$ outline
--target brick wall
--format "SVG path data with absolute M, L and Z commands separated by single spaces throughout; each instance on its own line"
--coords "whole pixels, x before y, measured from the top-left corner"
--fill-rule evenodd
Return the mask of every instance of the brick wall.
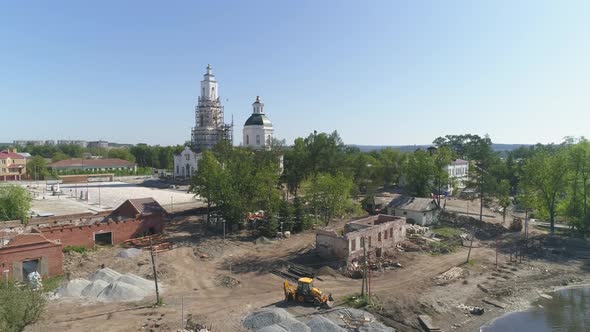
M 159 233 L 163 231 L 164 223 L 164 219 L 159 215 L 142 216 L 141 219 L 125 219 L 118 221 L 110 219 L 108 221 L 90 225 L 45 227 L 39 229 L 45 237 L 51 240 L 60 240 L 63 246 L 83 246 L 91 249 L 94 245 L 94 234 L 111 232 L 112 236 L 113 244 L 117 244 L 129 239 L 148 233 L 151 228 L 154 232 Z
M 351 248 L 348 259 L 351 260 L 359 257 L 363 255 L 363 250 L 361 238 L 365 238 L 367 250 L 373 252 L 380 252 L 381 250 L 394 247 L 399 242 L 404 240 L 406 236 L 406 218 L 398 218 L 394 220 L 381 222 L 377 225 L 357 231 L 345 234 L 345 236 L 350 243 L 355 242 L 356 251 L 352 249 L 352 245 L 349 247 Z
M 6 247 L 0 248 L 0 280 L 7 274 L 2 271 L 9 270 L 8 278 L 19 280 L 27 276 L 22 276 L 22 262 L 28 260 L 40 259 L 39 270 L 42 277 L 49 277 L 63 274 L 63 258 L 62 245 L 53 243 L 44 242 L 12 247 Z

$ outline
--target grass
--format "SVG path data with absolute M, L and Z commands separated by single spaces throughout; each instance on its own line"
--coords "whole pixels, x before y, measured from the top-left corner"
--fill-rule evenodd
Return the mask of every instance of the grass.
M 434 228 L 431 230 L 432 232 L 440 237 L 449 239 L 459 237 L 463 232 L 461 229 L 449 227 L 442 227 L 438 228 Z
M 64 253 L 75 252 L 82 254 L 86 252 L 88 250 L 83 246 L 66 246 L 63 250 Z
M 345 297 L 342 304 L 356 309 L 371 307 L 374 305 L 374 301 L 367 295 L 354 294 L 349 296 Z
M 60 285 L 64 278 L 64 276 L 53 276 L 55 277 L 50 277 L 42 280 L 43 290 L 47 292 L 52 292 L 57 289 Z

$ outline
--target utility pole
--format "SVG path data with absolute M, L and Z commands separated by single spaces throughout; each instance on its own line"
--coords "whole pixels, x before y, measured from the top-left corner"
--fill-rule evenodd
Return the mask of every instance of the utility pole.
M 224 219 L 222 219 L 223 227 L 223 241 L 222 254 L 224 254 L 225 249 L 225 245 L 226 229 L 226 220 Z
M 367 265 L 367 260 L 366 241 L 366 237 L 362 237 L 363 247 L 363 275 L 362 288 L 361 295 L 363 296 L 368 293 L 368 287 L 367 270 L 368 272 Z
M 152 239 L 150 235 L 149 240 L 150 238 L 150 251 L 152 263 L 154 278 L 155 285 L 156 299 L 156 305 L 160 305 L 160 300 L 157 275 L 157 271 L 155 257 L 155 253 L 153 249 Z

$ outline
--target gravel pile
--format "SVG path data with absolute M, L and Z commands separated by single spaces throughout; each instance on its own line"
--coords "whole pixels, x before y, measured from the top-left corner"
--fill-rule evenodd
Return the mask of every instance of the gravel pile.
M 117 255 L 117 257 L 126 258 L 132 258 L 137 256 L 141 254 L 142 252 L 142 250 L 137 248 L 129 248 L 127 249 L 121 250 Z
M 103 302 L 120 301 L 136 301 L 140 300 L 154 292 L 155 286 L 154 282 L 130 273 L 125 274 L 121 274 L 109 268 L 103 268 L 90 275 L 89 280 L 83 279 L 76 279 L 72 280 L 57 290 L 54 294 L 58 297 L 74 297 L 93 298 Z
M 258 332 L 351 332 L 396 332 L 393 328 L 388 327 L 376 321 L 374 316 L 369 313 L 362 310 L 348 308 L 344 308 L 327 311 L 321 315 L 314 314 L 312 319 L 305 324 L 299 321 L 287 311 L 281 308 L 265 308 L 254 312 L 247 316 L 243 322 L 243 326 L 251 331 Z
M 109 268 L 103 268 L 99 270 L 90 275 L 89 280 L 94 281 L 98 280 L 102 280 L 108 283 L 111 283 L 117 280 L 121 277 L 121 274 Z
M 256 332 L 282 332 L 286 331 L 293 332 L 309 332 L 311 331 L 309 327 L 296 319 L 288 312 L 281 308 L 266 308 L 255 312 L 246 317 L 243 323 L 244 327 Z
M 98 294 L 97 298 L 102 301 L 108 302 L 115 301 L 137 301 L 142 299 L 148 295 L 148 290 L 140 288 L 134 285 L 121 281 L 116 281 L 110 284 Z
M 328 318 L 322 316 L 318 316 L 307 322 L 307 326 L 313 331 L 330 332 L 347 332 L 347 330 L 339 326 Z

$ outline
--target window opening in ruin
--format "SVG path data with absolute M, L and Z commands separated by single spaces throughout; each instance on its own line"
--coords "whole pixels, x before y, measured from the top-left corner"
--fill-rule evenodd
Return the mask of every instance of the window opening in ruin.
M 351 240 L 351 251 L 355 251 L 356 249 L 356 239 L 352 239 L 354 240 Z
M 381 241 L 381 232 L 379 232 L 378 235 L 378 241 Z
M 94 233 L 94 239 L 95 245 L 111 245 L 113 244 L 112 239 L 112 232 L 106 232 L 102 233 Z

